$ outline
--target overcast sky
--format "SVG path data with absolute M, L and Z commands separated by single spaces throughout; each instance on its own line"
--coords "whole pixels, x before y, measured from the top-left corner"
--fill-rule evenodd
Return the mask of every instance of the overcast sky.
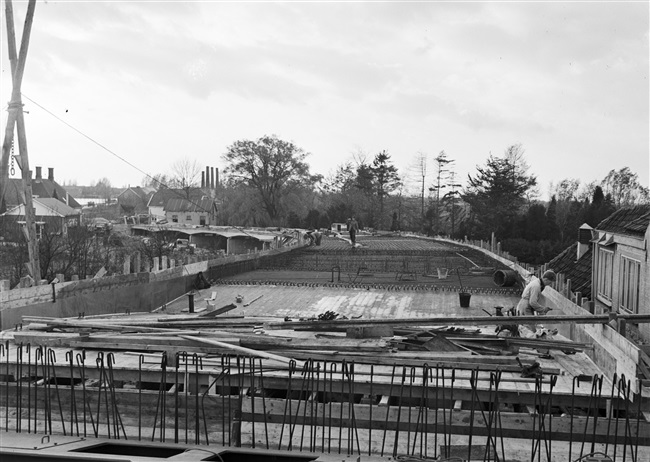
M 463 183 L 491 154 L 501 156 L 508 146 L 522 144 L 527 161 L 544 192 L 552 182 L 575 177 L 584 183 L 603 179 L 610 170 L 629 167 L 646 187 L 649 180 L 649 2 L 285 2 L 103 1 L 66 2 L 38 0 L 22 88 L 31 167 L 54 168 L 56 181 L 89 185 L 106 176 L 114 186 L 140 185 L 145 173 L 168 173 L 173 163 L 186 157 L 203 166 L 226 167 L 220 157 L 234 141 L 274 134 L 306 150 L 312 172 L 326 175 L 361 151 L 370 158 L 385 149 L 404 176 L 420 152 L 429 155 L 431 171 L 434 157 L 444 149 Z M 2 1 L 2 105 L 10 100 L 11 84 L 7 53 L 5 5 Z M 27 4 L 14 0 L 14 15 L 19 43 Z M 6 111 L 2 112 L 2 134 L 6 123 Z

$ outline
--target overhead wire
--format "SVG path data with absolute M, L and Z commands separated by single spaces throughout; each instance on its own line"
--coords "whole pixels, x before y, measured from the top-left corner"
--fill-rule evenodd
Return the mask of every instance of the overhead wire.
M 182 194 L 175 189 L 170 187 L 161 181 L 155 178 L 138 167 L 129 161 L 90 136 L 80 130 L 63 119 L 28 96 L 23 93 L 20 93 L 23 97 L 57 120 L 76 132 L 115 157 L 144 175 L 151 180 L 155 182 L 160 186 L 165 188 L 191 204 L 202 209 L 204 208 L 188 197 Z M 250 237 L 254 237 L 254 236 L 241 227 L 237 226 L 231 226 Z
M 49 110 L 23 93 L 21 93 L 23 97 L 65 125 L 104 150 L 144 175 L 151 180 L 159 184 L 158 185 L 167 189 L 172 193 L 177 195 L 197 207 L 202 208 L 202 207 L 190 198 L 185 196 L 173 188 L 147 173 L 134 164 L 118 154 L 90 136 L 78 129 Z

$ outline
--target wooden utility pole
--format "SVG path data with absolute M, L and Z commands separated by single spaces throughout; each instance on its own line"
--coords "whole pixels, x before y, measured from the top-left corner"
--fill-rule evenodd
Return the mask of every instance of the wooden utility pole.
M 22 172 L 25 213 L 25 233 L 28 245 L 28 251 L 29 257 L 28 270 L 33 279 L 37 282 L 41 280 L 39 255 L 31 183 L 31 173 L 29 166 L 27 143 L 21 94 L 21 88 L 34 13 L 36 0 L 30 0 L 28 4 L 20 50 L 17 55 L 12 0 L 5 0 L 6 12 L 8 53 L 11 65 L 12 79 L 12 95 L 8 110 L 8 118 L 2 150 L 2 159 L 0 167 L 0 206 L 3 202 L 8 180 L 8 167 L 15 127 L 17 132 L 19 149 L 18 164 Z

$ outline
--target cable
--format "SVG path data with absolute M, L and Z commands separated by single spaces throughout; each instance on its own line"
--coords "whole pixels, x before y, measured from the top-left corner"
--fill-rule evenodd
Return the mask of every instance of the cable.
M 87 135 L 75 127 L 59 117 L 55 114 L 38 103 L 23 93 L 21 93 L 24 98 L 28 100 L 53 117 L 62 123 L 78 133 L 90 141 L 103 149 L 122 161 L 151 179 L 158 182 L 162 186 L 168 187 L 166 185 L 152 177 L 141 169 L 108 148 L 88 135 Z
M 23 97 L 62 123 L 104 150 L 144 175 L 148 178 L 155 182 L 160 186 L 168 189 L 173 193 L 186 200 L 190 203 L 202 209 L 201 206 L 190 199 L 184 196 L 180 193 L 159 180 L 153 177 L 135 165 L 119 155 L 104 145 L 67 122 L 52 112 L 23 93 L 20 93 Z
M 163 187 L 168 189 L 173 193 L 199 208 L 203 209 L 201 206 L 172 188 L 147 173 L 132 163 L 122 157 L 90 136 L 84 133 L 58 116 L 23 93 L 20 93 L 23 97 L 65 125 L 120 160 L 146 176 L 148 178 L 154 181 Z M 253 235 L 245 231 L 242 227 L 232 226 L 234 228 L 238 230 L 247 236 L 254 237 Z

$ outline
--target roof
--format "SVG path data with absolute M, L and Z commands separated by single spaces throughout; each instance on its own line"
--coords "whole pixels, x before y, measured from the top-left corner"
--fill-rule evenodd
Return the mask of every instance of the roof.
M 212 199 L 208 197 L 204 197 L 197 199 L 189 200 L 175 197 L 168 199 L 164 209 L 168 212 L 211 212 L 214 205 L 214 203 Z
M 38 203 L 54 212 L 59 216 L 64 217 L 76 215 L 80 215 L 80 211 L 69 206 L 65 204 L 57 199 L 49 198 L 39 198 L 33 198 L 34 203 Z M 24 208 L 24 204 L 16 205 L 7 211 L 6 214 L 9 215 L 15 210 Z
M 596 227 L 597 230 L 606 232 L 638 237 L 643 237 L 650 226 L 650 204 L 645 204 L 632 207 L 622 208 L 616 211 L 602 221 Z
M 74 208 L 81 208 L 81 205 L 61 186 L 53 180 L 45 179 L 32 179 L 32 193 L 33 197 L 44 198 L 55 198 L 62 202 L 68 201 L 68 205 Z M 23 181 L 19 178 L 9 178 L 5 194 L 5 202 L 8 209 L 14 206 L 24 203 L 23 198 Z
M 194 201 L 198 200 L 205 196 L 210 196 L 200 188 L 177 189 L 175 188 L 161 188 L 152 195 L 148 204 L 149 207 L 165 207 L 169 199 L 173 198 L 188 199 Z
M 143 200 L 143 201 L 147 199 L 148 193 L 144 188 L 137 186 L 135 187 L 129 187 L 125 189 L 117 196 L 118 198 L 130 190 Z
M 41 198 L 33 199 L 39 202 L 51 209 L 62 215 L 62 216 L 79 215 L 80 211 L 64 203 L 57 199 L 51 198 Z
M 587 246 L 588 250 L 583 254 L 579 260 L 576 260 L 578 243 L 574 243 L 553 259 L 547 264 L 548 268 L 552 268 L 555 272 L 563 274 L 565 278 L 571 280 L 571 290 L 574 292 L 579 292 L 585 297 L 591 297 L 591 284 L 592 262 L 592 249 L 590 245 Z

